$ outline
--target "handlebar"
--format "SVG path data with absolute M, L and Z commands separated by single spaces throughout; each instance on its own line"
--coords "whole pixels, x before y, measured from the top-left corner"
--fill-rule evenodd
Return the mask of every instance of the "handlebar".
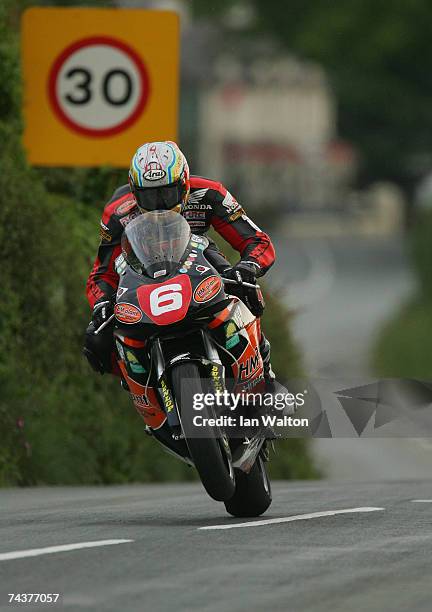
M 101 330 L 103 329 L 114 319 L 115 315 L 114 312 L 107 320 L 98 327 L 98 329 L 93 332 L 94 335 L 98 335 Z
M 226 278 L 222 277 L 223 282 L 227 284 L 233 284 L 242 286 L 250 288 L 254 288 L 257 289 L 261 286 L 257 284 L 249 283 L 243 281 L 239 282 L 233 279 Z

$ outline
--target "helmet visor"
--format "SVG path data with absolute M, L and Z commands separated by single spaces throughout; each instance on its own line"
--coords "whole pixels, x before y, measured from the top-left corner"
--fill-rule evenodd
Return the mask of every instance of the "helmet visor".
M 147 188 L 136 187 L 134 193 L 138 206 L 145 211 L 164 210 L 170 210 L 182 202 L 182 192 L 183 190 L 181 182 L 177 182 L 170 185 Z

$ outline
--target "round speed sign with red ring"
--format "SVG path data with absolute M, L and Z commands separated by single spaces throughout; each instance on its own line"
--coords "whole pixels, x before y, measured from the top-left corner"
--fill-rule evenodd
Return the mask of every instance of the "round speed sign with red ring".
M 128 44 L 112 37 L 97 36 L 80 39 L 62 51 L 53 64 L 48 81 L 48 95 L 50 103 L 58 119 L 71 129 L 79 134 L 96 137 L 112 136 L 121 132 L 130 127 L 141 115 L 147 104 L 150 92 L 148 72 L 141 58 Z

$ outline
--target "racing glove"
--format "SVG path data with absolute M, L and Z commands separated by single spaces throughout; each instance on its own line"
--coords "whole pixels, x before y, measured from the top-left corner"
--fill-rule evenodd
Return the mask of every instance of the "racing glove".
M 255 316 L 259 317 L 264 313 L 265 304 L 260 288 L 248 287 L 239 284 L 239 286 L 229 285 L 228 292 L 241 298 L 249 309 Z M 244 261 L 240 261 L 234 267 L 225 269 L 222 274 L 226 278 L 235 280 L 239 283 L 244 282 L 255 285 L 257 276 L 260 271 L 260 266 L 254 262 Z
M 223 273 L 224 277 L 229 278 L 235 280 L 239 282 L 245 282 L 253 284 L 256 284 L 256 278 L 260 270 L 260 266 L 254 262 L 244 261 L 239 261 L 235 266 L 226 269 Z
M 96 304 L 93 309 L 92 318 L 92 322 L 95 329 L 98 329 L 101 325 L 107 321 L 109 317 L 113 314 L 114 310 L 114 306 L 113 302 L 109 300 L 105 300 Z

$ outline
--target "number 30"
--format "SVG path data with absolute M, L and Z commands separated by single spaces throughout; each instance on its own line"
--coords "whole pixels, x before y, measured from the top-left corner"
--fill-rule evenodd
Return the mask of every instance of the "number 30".
M 121 106 L 127 103 L 130 99 L 132 94 L 133 86 L 132 80 L 128 72 L 120 68 L 116 68 L 108 71 L 104 76 L 102 82 L 102 96 L 105 101 L 111 105 L 116 106 Z M 76 105 L 84 105 L 90 102 L 93 96 L 93 93 L 90 86 L 92 82 L 93 76 L 91 72 L 87 68 L 81 67 L 75 67 L 67 72 L 65 76 L 68 80 L 77 76 L 82 78 L 82 80 L 74 82 L 75 88 L 82 93 L 79 97 L 73 96 L 69 93 L 64 96 L 69 103 Z M 114 98 L 111 89 L 112 80 L 120 77 L 124 84 L 124 91 L 122 96 Z

